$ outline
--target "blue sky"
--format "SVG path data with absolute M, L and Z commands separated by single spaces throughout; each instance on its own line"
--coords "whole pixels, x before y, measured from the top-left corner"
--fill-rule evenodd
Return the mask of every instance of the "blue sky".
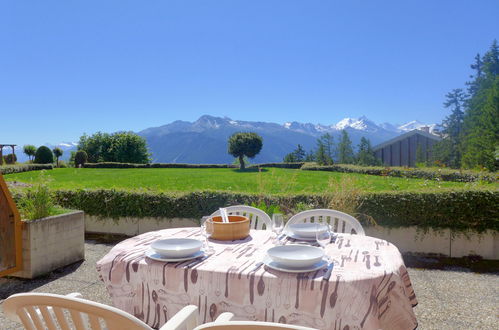
M 469 67 L 476 53 L 486 51 L 494 38 L 499 38 L 499 1 L 293 1 L 289 0 L 213 1 L 109 1 L 29 1 L 5 0 L 0 3 L 0 143 L 39 144 L 46 142 L 76 141 L 83 132 L 130 130 L 135 131 L 181 119 L 192 121 L 204 114 L 230 117 L 234 119 L 278 122 L 295 121 L 330 124 L 344 118 L 364 115 L 377 122 L 401 123 L 415 119 L 425 122 L 440 122 L 447 113 L 442 107 L 445 94 L 453 88 L 462 87 L 471 72 Z

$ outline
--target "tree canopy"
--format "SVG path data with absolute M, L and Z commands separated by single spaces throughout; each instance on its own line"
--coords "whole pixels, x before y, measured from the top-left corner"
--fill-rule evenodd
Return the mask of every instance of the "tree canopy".
M 142 164 L 150 162 L 150 155 L 147 149 L 147 145 L 145 139 L 132 132 L 118 132 L 111 134 L 99 132 L 89 136 L 85 134 L 81 136 L 78 145 L 78 150 L 85 151 L 88 157 L 88 161 L 92 163 L 103 162 L 113 162 L 134 163 L 138 163 Z
M 258 134 L 251 132 L 241 132 L 239 133 L 235 133 L 229 137 L 228 144 L 228 153 L 235 157 L 239 158 L 240 167 L 243 171 L 245 168 L 244 156 L 251 158 L 255 157 L 261 150 L 263 145 L 263 140 Z
M 340 140 L 338 144 L 338 149 L 339 163 L 345 164 L 349 164 L 353 163 L 354 159 L 354 155 L 352 145 L 352 143 L 346 130 L 342 130 Z

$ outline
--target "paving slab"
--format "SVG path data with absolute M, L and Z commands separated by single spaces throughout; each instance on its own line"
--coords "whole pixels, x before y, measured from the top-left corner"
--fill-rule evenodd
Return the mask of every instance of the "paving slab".
M 410 267 L 411 261 L 408 269 L 419 304 L 414 308 L 419 324 L 418 329 L 499 329 L 499 273 L 476 273 L 465 267 L 452 267 L 446 266 L 441 269 L 434 269 Z M 110 250 L 114 244 L 104 244 L 94 241 L 87 240 L 85 245 L 86 253 L 86 260 L 69 266 L 43 277 L 32 280 L 9 278 L 0 278 L 0 329 L 7 330 L 24 329 L 20 326 L 6 319 L 1 308 L 2 301 L 11 294 L 21 292 L 39 292 L 65 294 L 77 291 L 83 294 L 84 298 L 107 304 L 112 304 L 103 284 L 99 279 L 95 267 L 96 262 Z

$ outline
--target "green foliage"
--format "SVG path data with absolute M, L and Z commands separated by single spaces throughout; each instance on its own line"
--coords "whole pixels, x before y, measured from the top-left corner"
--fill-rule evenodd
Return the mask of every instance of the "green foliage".
M 252 201 L 251 206 L 259 209 L 263 211 L 267 214 L 272 218 L 273 214 L 281 214 L 283 213 L 280 208 L 279 205 L 269 204 L 267 204 L 263 201 L 258 202 L 260 203 L 253 202 Z
M 159 163 L 139 164 L 127 163 L 105 162 L 100 163 L 87 163 L 83 166 L 86 168 L 237 168 L 233 165 L 223 164 L 192 164 L 170 163 Z
M 88 161 L 93 163 L 102 162 L 112 162 L 135 163 L 145 164 L 150 162 L 150 154 L 148 153 L 145 139 L 132 132 L 118 132 L 111 134 L 98 132 L 90 136 L 84 135 L 80 137 L 78 145 L 78 150 L 82 150 L 86 152 L 88 156 Z
M 39 164 L 51 164 L 54 162 L 53 155 L 52 151 L 47 147 L 45 146 L 40 146 L 37 150 L 35 154 L 34 163 Z
M 83 150 L 80 150 L 76 152 L 74 156 L 74 161 L 75 167 L 85 166 L 87 161 L 88 157 L 87 153 Z
M 31 162 L 32 162 L 34 157 L 36 153 L 37 148 L 33 145 L 24 145 L 23 147 L 23 151 L 28 157 Z
M 283 162 L 285 163 L 265 163 L 250 165 L 249 168 L 277 168 L 296 169 L 300 169 L 302 165 L 303 167 L 304 162 L 297 162 L 289 163 Z
M 359 144 L 359 150 L 356 157 L 356 163 L 357 165 L 366 166 L 373 166 L 380 165 L 381 161 L 376 157 L 375 156 L 369 139 L 362 137 Z
M 48 186 L 48 179 L 45 175 L 43 170 L 39 181 L 32 187 L 28 188 L 26 194 L 22 197 L 18 203 L 20 212 L 23 219 L 28 220 L 33 220 L 47 217 L 54 213 L 55 206 L 51 196 Z
M 4 156 L 3 155 L 3 160 L 4 164 L 11 165 L 15 164 L 17 161 L 17 156 L 14 154 L 8 154 Z
M 277 195 L 267 196 L 222 192 L 193 192 L 185 194 L 143 193 L 111 190 L 57 190 L 54 194 L 58 204 L 68 208 L 79 209 L 90 215 L 113 218 L 130 217 L 198 218 L 211 213 L 223 206 L 240 204 L 257 205 L 262 201 L 267 209 L 271 205 L 279 206 L 280 210 L 291 210 L 300 206 L 308 208 L 321 208 L 328 207 L 329 200 L 328 196 L 311 194 L 301 195 Z M 468 230 L 483 231 L 488 229 L 499 230 L 499 191 L 490 191 L 471 190 L 439 193 L 385 193 L 365 194 L 360 197 L 358 212 L 374 218 L 377 224 L 389 227 L 419 226 L 425 228 L 450 228 L 458 230 Z
M 334 141 L 332 135 L 326 133 L 317 139 L 317 148 L 315 154 L 315 158 L 317 162 L 321 165 L 331 165 L 335 162 L 333 161 L 334 155 Z
M 9 174 L 25 172 L 43 170 L 52 170 L 54 165 L 50 164 L 17 164 L 19 165 L 0 166 L 0 174 L 5 175 Z
M 352 145 L 352 143 L 346 130 L 342 130 L 341 137 L 340 141 L 338 145 L 338 154 L 339 158 L 338 159 L 339 163 L 344 164 L 352 164 L 354 161 L 354 155 Z
M 286 163 L 303 162 L 305 159 L 305 155 L 306 157 L 305 151 L 301 145 L 299 143 L 297 147 L 293 152 L 292 152 L 286 155 L 285 156 L 283 160 Z
M 263 141 L 261 137 L 257 134 L 252 132 L 244 132 L 240 133 L 236 133 L 229 137 L 228 144 L 228 153 L 235 157 L 239 158 L 240 165 L 240 169 L 243 170 L 245 169 L 244 156 L 247 156 L 248 158 L 252 158 L 257 155 L 260 151 L 263 145 Z
M 448 169 L 424 168 L 426 169 L 417 168 L 417 169 L 401 167 L 366 167 L 351 165 L 343 165 L 319 166 L 314 164 L 307 163 L 301 167 L 302 170 L 317 171 L 327 171 L 347 173 L 356 173 L 381 176 L 387 176 L 425 179 L 443 181 L 466 182 L 486 181 L 487 182 L 497 182 L 499 178 L 498 173 L 493 173 L 473 171 L 459 171 Z
M 52 150 L 54 155 L 56 158 L 56 164 L 58 168 L 59 166 L 59 156 L 60 158 L 63 154 L 63 150 L 57 147 Z

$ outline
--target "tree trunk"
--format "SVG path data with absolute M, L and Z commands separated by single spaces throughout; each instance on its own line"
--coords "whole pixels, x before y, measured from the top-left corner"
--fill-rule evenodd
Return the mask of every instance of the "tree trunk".
M 245 170 L 245 165 L 243 155 L 241 155 L 239 156 L 240 168 L 241 170 Z

